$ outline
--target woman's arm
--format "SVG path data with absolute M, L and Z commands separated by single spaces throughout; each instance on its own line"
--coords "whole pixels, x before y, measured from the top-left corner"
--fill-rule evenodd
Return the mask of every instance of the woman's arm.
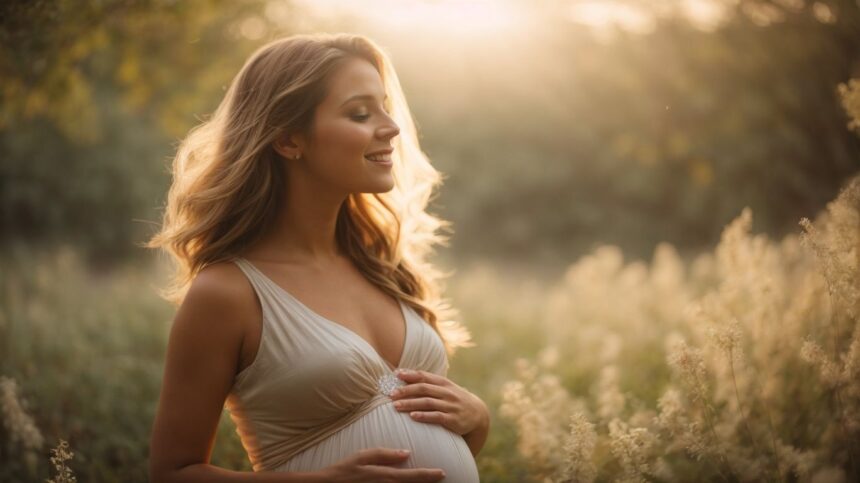
M 488 407 L 476 395 L 475 397 L 483 406 L 483 417 L 480 424 L 472 431 L 463 435 L 463 437 L 469 447 L 474 458 L 477 455 L 483 447 L 489 434 L 490 424 L 490 419 Z
M 220 264 L 205 268 L 195 279 L 177 313 L 171 329 L 159 404 L 151 435 L 150 450 L 150 482 L 265 482 L 320 481 L 320 475 L 305 473 L 258 473 L 233 471 L 208 464 L 224 402 L 231 387 L 238 364 L 247 321 L 252 317 L 262 318 L 261 309 L 250 284 L 233 264 Z

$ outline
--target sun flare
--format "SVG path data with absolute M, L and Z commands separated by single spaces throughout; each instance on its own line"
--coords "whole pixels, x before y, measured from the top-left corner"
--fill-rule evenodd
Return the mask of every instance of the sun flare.
M 339 0 L 303 0 L 304 7 L 319 15 L 329 15 L 337 12 L 346 13 L 360 17 L 382 28 L 407 31 L 424 30 L 435 32 L 466 34 L 482 34 L 503 31 L 514 26 L 524 16 L 513 2 L 498 0 L 366 0 L 359 1 Z

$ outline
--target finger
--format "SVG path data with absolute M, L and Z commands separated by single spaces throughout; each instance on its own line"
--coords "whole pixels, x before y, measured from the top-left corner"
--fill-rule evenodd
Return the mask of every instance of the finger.
M 453 385 L 452 381 L 445 377 L 431 372 L 419 370 L 399 370 L 396 374 L 401 379 L 410 383 L 419 382 L 425 382 L 441 386 Z
M 399 482 L 408 482 L 419 483 L 439 481 L 446 476 L 444 470 L 436 468 L 412 468 L 404 469 L 379 466 L 366 466 L 365 469 L 371 470 L 370 476 L 389 479 Z
M 409 456 L 409 451 L 405 452 L 401 449 L 387 448 L 368 448 L 360 451 L 356 453 L 356 463 L 360 465 L 391 464 L 401 462 Z
M 448 388 L 428 383 L 421 382 L 399 387 L 388 396 L 393 399 L 411 398 L 421 396 L 427 396 L 445 400 L 455 400 L 456 398 L 453 392 Z
M 439 424 L 444 426 L 450 422 L 451 417 L 448 413 L 437 411 L 414 411 L 410 413 L 410 417 L 417 421 L 430 424 Z
M 421 397 L 417 398 L 401 399 L 393 402 L 394 406 L 398 411 L 432 411 L 453 412 L 456 408 L 452 403 L 436 398 Z

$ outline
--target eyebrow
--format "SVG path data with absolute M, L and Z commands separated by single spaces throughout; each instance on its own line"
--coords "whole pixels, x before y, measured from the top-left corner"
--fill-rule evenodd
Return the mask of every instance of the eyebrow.
M 354 100 L 361 99 L 367 99 L 371 100 L 375 99 L 375 96 L 368 94 L 362 94 L 358 95 L 355 95 L 349 98 L 341 104 L 341 107 Z M 383 101 L 387 100 L 389 96 L 385 95 L 383 99 Z

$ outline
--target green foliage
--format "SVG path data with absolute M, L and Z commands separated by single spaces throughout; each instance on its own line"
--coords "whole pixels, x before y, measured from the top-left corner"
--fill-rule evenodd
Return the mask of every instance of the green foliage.
M 409 42 L 350 18 L 313 19 L 289 2 L 202 0 L 194 2 L 113 0 L 92 2 L 64 1 L 5 2 L 0 9 L 0 102 L 0 242 L 75 243 L 101 261 L 130 254 L 154 229 L 140 220 L 157 221 L 168 182 L 166 166 L 177 140 L 217 105 L 223 90 L 249 53 L 266 39 L 303 29 L 362 31 L 391 51 L 418 120 L 426 151 L 447 177 L 436 210 L 454 223 L 453 251 L 545 262 L 582 255 L 599 242 L 616 244 L 633 256 L 646 257 L 659 241 L 669 241 L 686 253 L 714 243 L 721 228 L 745 205 L 755 210 L 762 228 L 776 237 L 791 230 L 795 220 L 818 211 L 848 176 L 860 167 L 860 142 L 843 129 L 846 120 L 833 87 L 849 78 L 860 55 L 860 7 L 848 0 L 777 2 L 743 0 L 719 28 L 706 32 L 669 13 L 678 2 L 628 2 L 660 14 L 657 26 L 650 34 L 621 34 L 604 43 L 569 21 L 566 2 L 528 2 L 530 21 L 541 28 L 482 38 L 410 37 Z
M 90 257 L 103 262 L 129 255 L 154 229 L 147 222 L 158 221 L 168 182 L 169 162 L 174 143 L 203 115 L 214 108 L 227 83 L 254 46 L 229 27 L 256 6 L 252 3 L 205 0 L 194 2 L 110 0 L 105 2 L 49 1 L 4 3 L 2 8 L 3 27 L 0 31 L 0 154 L 0 244 L 23 240 L 44 244 L 71 243 L 83 248 Z
M 20 396 L 29 402 L 28 409 L 46 443 L 37 452 L 40 462 L 32 467 L 15 447 L 5 446 L 9 441 L 4 436 L 4 450 L 0 455 L 0 481 L 44 481 L 49 471 L 48 446 L 62 439 L 68 442 L 75 455 L 67 464 L 80 481 L 118 482 L 147 481 L 149 436 L 156 409 L 172 307 L 156 296 L 154 285 L 164 274 L 137 266 L 128 266 L 107 276 L 90 272 L 75 251 L 69 249 L 48 253 L 20 248 L 0 260 L 0 334 L 0 373 L 18 381 Z M 250 470 L 250 465 L 226 413 L 218 429 L 219 445 L 213 455 L 213 464 L 239 470 Z
M 422 96 L 418 105 L 427 144 L 450 179 L 440 198 L 441 212 L 454 220 L 454 250 L 551 261 L 563 253 L 569 258 L 586 252 L 599 242 L 616 244 L 629 255 L 645 259 L 659 241 L 669 241 L 684 252 L 714 244 L 723 225 L 746 205 L 756 212 L 762 229 L 778 237 L 790 231 L 801 216 L 811 216 L 829 200 L 848 176 L 860 169 L 860 141 L 844 130 L 845 120 L 834 87 L 850 77 L 860 56 L 860 8 L 854 2 L 839 2 L 839 21 L 828 25 L 817 20 L 808 9 L 762 27 L 739 13 L 714 32 L 702 31 L 677 18 L 663 17 L 651 34 L 619 34 L 614 41 L 603 43 L 570 27 L 565 11 L 549 8 L 537 21 L 541 31 L 488 42 L 439 58 L 407 52 L 414 46 L 403 46 L 402 58 L 422 58 L 423 70 L 406 69 L 412 93 L 431 93 L 442 72 L 457 92 L 451 105 L 432 95 Z M 664 2 L 637 2 L 657 6 Z

